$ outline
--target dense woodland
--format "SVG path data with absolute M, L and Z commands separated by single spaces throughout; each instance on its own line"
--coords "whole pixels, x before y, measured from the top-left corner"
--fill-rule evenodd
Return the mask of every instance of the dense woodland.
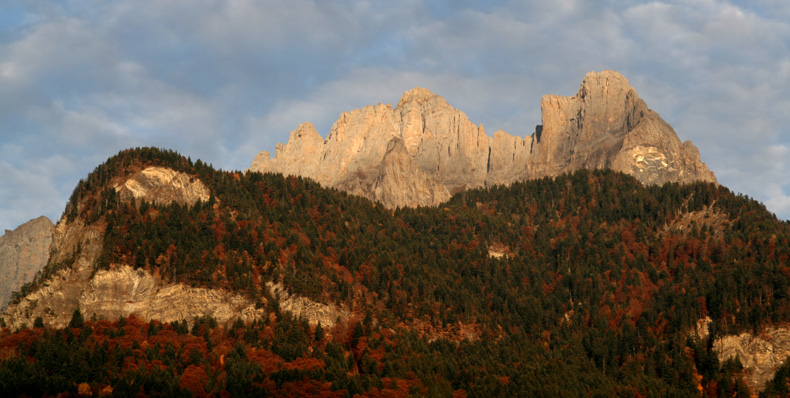
M 19 331 L 4 329 L 0 335 L 0 390 L 37 396 L 61 393 L 133 395 L 377 396 L 748 396 L 738 361 L 720 362 L 711 349 L 715 337 L 790 321 L 790 224 L 777 220 L 762 204 L 714 184 L 644 186 L 630 176 L 609 171 L 579 171 L 573 174 L 460 193 L 442 207 L 388 210 L 367 200 L 322 187 L 307 179 L 268 174 L 219 171 L 171 151 L 145 148 L 121 152 L 100 166 L 76 187 L 63 216 L 106 226 L 105 241 L 97 270 L 125 264 L 144 269 L 167 281 L 238 290 L 269 310 L 270 317 L 248 324 L 217 325 L 210 317 L 166 325 L 137 319 L 87 320 L 77 312 L 70 328 L 55 331 L 38 324 Z M 212 198 L 192 206 L 122 201 L 111 185 L 150 165 L 166 166 L 194 176 L 210 187 Z M 322 302 L 334 302 L 354 311 L 355 317 L 325 329 L 279 311 L 277 301 L 263 285 L 268 281 L 282 282 L 290 292 Z M 781 369 L 763 395 L 785 396 L 790 367 Z M 68 263 L 51 264 L 17 295 L 22 297 Z M 689 335 L 699 318 L 712 317 L 710 338 L 702 340 Z

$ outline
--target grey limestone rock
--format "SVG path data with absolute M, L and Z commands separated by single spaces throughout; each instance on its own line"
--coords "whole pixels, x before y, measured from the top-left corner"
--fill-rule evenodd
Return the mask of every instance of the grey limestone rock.
M 0 308 L 4 308 L 10 299 L 12 292 L 19 290 L 23 284 L 32 281 L 37 272 L 45 266 L 49 257 L 49 247 L 52 240 L 53 223 L 46 217 L 42 216 L 21 225 L 12 231 L 7 231 L 0 239 Z

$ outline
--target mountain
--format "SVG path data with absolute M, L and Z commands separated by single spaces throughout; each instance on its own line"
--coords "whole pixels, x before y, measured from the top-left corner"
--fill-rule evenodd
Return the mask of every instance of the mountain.
M 390 209 L 304 178 L 268 173 L 219 171 L 171 151 L 143 148 L 123 151 L 109 159 L 78 184 L 53 234 L 52 257 L 34 282 L 25 286 L 1 317 L 0 368 L 0 388 L 12 395 L 101 394 L 230 395 L 321 396 L 465 395 L 520 396 L 744 396 L 761 391 L 781 397 L 789 372 L 778 358 L 765 358 L 766 350 L 781 354 L 790 318 L 790 225 L 779 221 L 759 203 L 713 183 L 646 185 L 632 176 L 610 170 L 581 170 L 568 174 L 463 191 L 439 207 Z
M 0 308 L 4 308 L 11 297 L 11 293 L 20 289 L 23 284 L 32 280 L 35 275 L 46 265 L 49 255 L 49 246 L 52 239 L 52 230 L 54 226 L 48 218 L 43 216 L 24 223 L 12 231 L 7 231 L 0 239 Z
M 382 202 L 388 208 L 437 205 L 448 200 L 452 194 L 471 188 L 490 186 L 568 173 L 581 169 L 612 169 L 626 173 L 649 185 L 670 182 L 717 181 L 714 175 L 701 161 L 699 151 L 690 141 L 681 142 L 672 128 L 644 103 L 622 75 L 613 71 L 586 74 L 577 94 L 571 97 L 548 95 L 541 100 L 542 122 L 533 135 L 521 138 L 497 130 L 492 137 L 485 134 L 483 127 L 471 123 L 465 114 L 449 105 L 443 98 L 423 88 L 416 88 L 405 93 L 396 107 L 380 104 L 342 113 L 325 140 L 308 121 L 291 132 L 287 145 L 278 144 L 274 159 L 264 150 L 253 160 L 250 170 L 308 177 L 324 185 Z

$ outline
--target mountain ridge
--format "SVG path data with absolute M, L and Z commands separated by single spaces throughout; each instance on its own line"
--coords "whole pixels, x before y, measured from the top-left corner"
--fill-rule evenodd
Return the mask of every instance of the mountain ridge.
M 471 123 L 465 114 L 449 105 L 445 99 L 424 88 L 416 88 L 405 92 L 395 107 L 380 104 L 342 113 L 325 140 L 308 121 L 292 131 L 286 144 L 278 144 L 273 159 L 268 151 L 258 153 L 249 170 L 310 177 L 323 185 L 366 197 L 390 207 L 437 205 L 447 200 L 453 194 L 465 189 L 496 185 L 572 172 L 581 168 L 595 169 L 608 168 L 630 174 L 646 184 L 661 184 L 668 182 L 716 181 L 715 175 L 701 161 L 699 151 L 690 141 L 681 142 L 674 130 L 640 99 L 625 77 L 613 70 L 586 74 L 576 95 L 569 97 L 546 95 L 541 100 L 542 122 L 531 136 L 518 137 L 499 130 L 489 137 L 482 126 Z
M 712 183 L 646 185 L 620 171 L 583 169 L 570 174 L 462 191 L 440 207 L 386 209 L 367 199 L 317 184 L 306 178 L 267 173 L 219 171 L 170 151 L 144 148 L 119 152 L 78 184 L 56 229 L 57 249 L 41 277 L 2 315 L 2 322 L 20 331 L 0 330 L 0 349 L 21 350 L 25 366 L 58 375 L 61 370 L 46 367 L 47 352 L 64 344 L 40 345 L 36 337 L 65 341 L 101 356 L 104 335 L 114 356 L 144 368 L 154 359 L 169 365 L 168 377 L 185 377 L 187 367 L 211 364 L 206 391 L 234 387 L 229 380 L 235 365 L 275 351 L 283 360 L 325 364 L 305 373 L 282 373 L 293 368 L 249 366 L 258 386 L 273 391 L 306 378 L 341 396 L 383 389 L 397 379 L 428 388 L 474 395 L 546 396 L 564 390 L 570 395 L 687 394 L 704 389 L 734 389 L 748 379 L 757 390 L 776 372 L 778 361 L 755 361 L 762 343 L 741 349 L 743 339 L 708 345 L 714 339 L 790 322 L 790 230 L 756 202 Z M 203 344 L 196 354 L 174 350 L 169 362 L 159 359 L 168 352 L 155 332 L 168 323 L 161 337 L 192 333 Z M 121 390 L 127 381 L 151 376 L 115 367 L 91 380 Z M 710 317 L 706 336 L 692 334 L 704 317 Z M 0 361 L 0 384 L 11 367 L 21 364 Z M 407 153 L 404 143 L 394 143 L 393 154 Z M 219 291 L 221 306 L 205 305 Z M 226 360 L 233 346 L 240 347 L 234 361 Z M 740 365 L 720 352 L 744 357 Z M 186 180 L 196 188 L 172 189 Z M 169 298 L 173 291 L 185 293 L 177 301 Z M 109 334 L 110 318 L 121 317 Z M 437 367 L 420 367 L 426 357 Z M 62 383 L 44 389 L 59 393 Z M 220 327 L 204 327 L 207 317 Z

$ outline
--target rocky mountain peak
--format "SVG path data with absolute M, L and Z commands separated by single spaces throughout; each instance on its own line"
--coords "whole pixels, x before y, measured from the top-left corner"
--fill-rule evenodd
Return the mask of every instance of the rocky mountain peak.
M 590 72 L 586 74 L 581 84 L 579 91 L 577 95 L 582 98 L 587 98 L 591 93 L 594 97 L 589 98 L 593 101 L 600 102 L 602 98 L 604 101 L 608 98 L 616 99 L 623 98 L 625 94 L 634 90 L 630 85 L 626 77 L 618 72 L 611 70 L 606 70 L 599 72 Z
M 405 92 L 402 96 L 397 106 L 399 108 L 410 102 L 423 103 L 435 97 L 443 102 L 445 100 L 441 97 L 432 93 L 429 89 L 417 87 Z
M 690 142 L 681 142 L 672 127 L 640 99 L 625 77 L 614 71 L 604 71 L 599 73 L 592 72 L 587 74 L 577 94 L 570 97 L 547 95 L 541 100 L 542 118 L 542 130 L 532 166 L 533 173 L 555 175 L 583 168 L 593 169 L 609 168 L 633 175 L 644 183 L 662 184 L 671 181 L 688 183 L 698 180 L 716 182 L 715 176 L 700 159 L 698 149 Z
M 616 71 L 607 71 L 587 73 L 576 95 L 568 97 L 547 94 L 541 101 L 542 123 L 532 137 L 518 137 L 499 130 L 492 137 L 485 134 L 483 127 L 470 122 L 466 115 L 429 90 L 417 87 L 404 93 L 396 107 L 380 104 L 342 113 L 325 141 L 310 123 L 304 123 L 291 133 L 287 144 L 278 144 L 274 159 L 265 150 L 255 157 L 250 170 L 309 177 L 325 185 L 380 201 L 387 207 L 436 205 L 446 200 L 450 195 L 465 189 L 557 175 L 583 168 L 593 169 L 610 168 L 633 175 L 644 183 L 715 181 L 715 177 L 700 160 L 699 151 L 689 142 L 681 143 L 673 129 L 641 100 L 626 78 Z

